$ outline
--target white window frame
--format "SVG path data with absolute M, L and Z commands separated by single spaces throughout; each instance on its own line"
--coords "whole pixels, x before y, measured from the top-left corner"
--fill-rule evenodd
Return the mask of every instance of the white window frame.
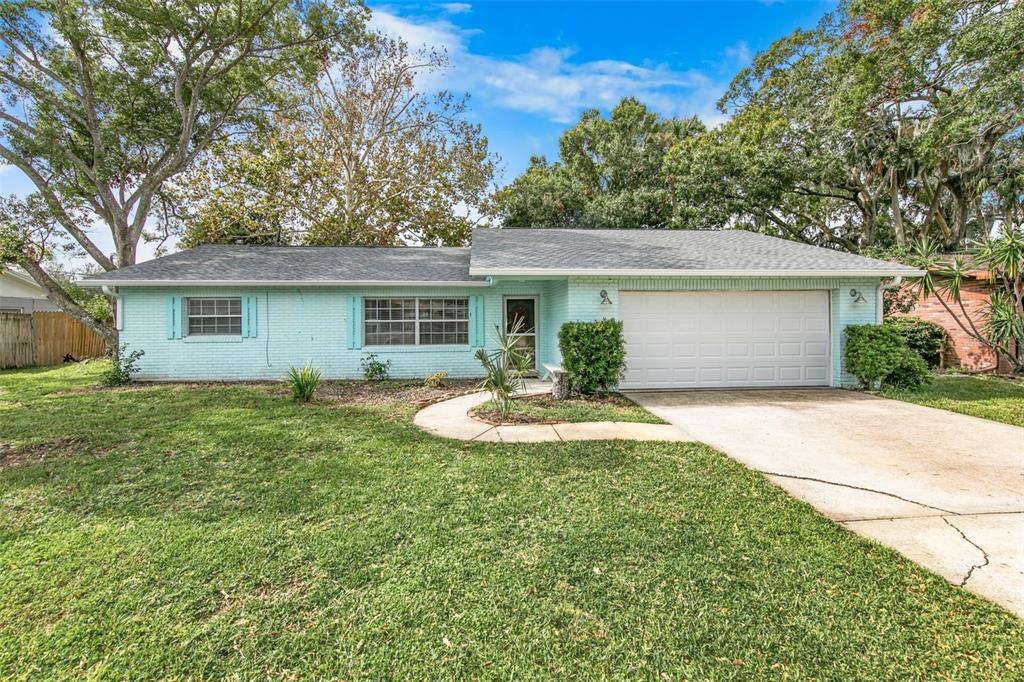
M 184 327 L 184 336 L 207 337 L 241 337 L 243 316 L 242 303 L 242 296 L 200 296 L 198 297 L 186 297 L 184 305 L 185 314 Z M 193 318 L 207 319 L 212 318 L 237 318 L 239 329 L 238 333 L 232 332 L 193 332 L 191 328 L 191 322 Z M 238 301 L 238 314 L 216 314 L 210 315 L 200 314 L 192 315 L 191 310 L 191 301 Z
M 362 307 L 362 333 L 365 345 L 369 347 L 388 348 L 462 346 L 469 346 L 470 330 L 470 308 L 468 296 L 429 296 L 425 297 L 407 296 L 369 296 L 363 298 Z M 413 322 L 414 338 L 414 343 L 386 344 L 372 343 L 368 341 L 367 324 L 373 322 Z M 435 322 L 460 322 L 466 324 L 466 341 L 462 343 L 421 343 L 421 324 Z M 366 315 L 367 301 L 393 301 L 395 300 L 412 300 L 414 304 L 414 317 L 406 319 L 390 320 L 367 320 Z M 466 317 L 457 319 L 433 319 L 420 317 L 421 301 L 452 300 L 465 301 Z

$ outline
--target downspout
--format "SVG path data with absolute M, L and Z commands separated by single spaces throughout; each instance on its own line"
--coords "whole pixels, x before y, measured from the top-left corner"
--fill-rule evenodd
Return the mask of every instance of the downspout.
M 108 285 L 102 285 L 101 290 L 104 295 L 112 299 L 113 303 L 114 329 L 119 332 L 123 330 L 123 300 L 120 296 L 117 287 L 112 287 Z
M 903 284 L 903 275 L 897 275 L 890 283 L 883 285 L 879 285 L 876 297 L 876 324 L 882 324 L 884 320 L 884 292 L 890 290 L 897 288 Z

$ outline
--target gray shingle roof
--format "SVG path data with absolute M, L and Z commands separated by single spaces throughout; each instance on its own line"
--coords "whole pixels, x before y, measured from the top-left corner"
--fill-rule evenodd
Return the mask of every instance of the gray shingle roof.
M 797 273 L 908 275 L 921 274 L 916 270 L 906 266 L 740 230 L 610 230 L 487 228 L 474 230 L 470 271 L 473 275 L 582 273 L 611 274 L 645 271 L 686 271 L 700 273 L 783 275 Z
M 296 284 L 388 283 L 392 282 L 455 283 L 480 282 L 485 275 L 636 274 L 668 274 L 682 272 L 697 274 L 795 275 L 800 274 L 916 275 L 918 270 L 905 266 L 739 230 L 597 230 L 485 228 L 473 231 L 473 248 L 357 247 L 278 247 L 223 245 L 205 245 L 88 278 L 84 285 L 188 283 L 226 284 L 239 283 Z
M 204 245 L 88 278 L 83 284 L 182 282 L 230 283 L 235 282 L 295 283 L 384 282 L 467 282 L 474 280 L 468 274 L 469 248 L 301 247 L 239 246 L 235 245 Z

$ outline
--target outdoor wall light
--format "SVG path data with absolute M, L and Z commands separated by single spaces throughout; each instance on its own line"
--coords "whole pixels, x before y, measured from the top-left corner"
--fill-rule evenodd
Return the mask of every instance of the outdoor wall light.
M 612 302 L 608 294 L 607 290 L 601 290 L 600 293 L 601 301 L 601 305 L 612 305 Z
M 854 299 L 853 303 L 862 303 L 867 302 L 863 295 L 859 291 L 855 289 L 851 289 L 849 292 L 850 297 Z

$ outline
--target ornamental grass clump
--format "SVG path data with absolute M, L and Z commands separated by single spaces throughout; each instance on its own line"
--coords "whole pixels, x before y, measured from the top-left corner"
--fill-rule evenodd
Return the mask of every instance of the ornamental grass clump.
M 293 367 L 290 368 L 288 378 L 291 387 L 293 400 L 296 402 L 306 403 L 312 399 L 321 380 L 321 371 L 312 367 L 309 362 L 300 369 Z

